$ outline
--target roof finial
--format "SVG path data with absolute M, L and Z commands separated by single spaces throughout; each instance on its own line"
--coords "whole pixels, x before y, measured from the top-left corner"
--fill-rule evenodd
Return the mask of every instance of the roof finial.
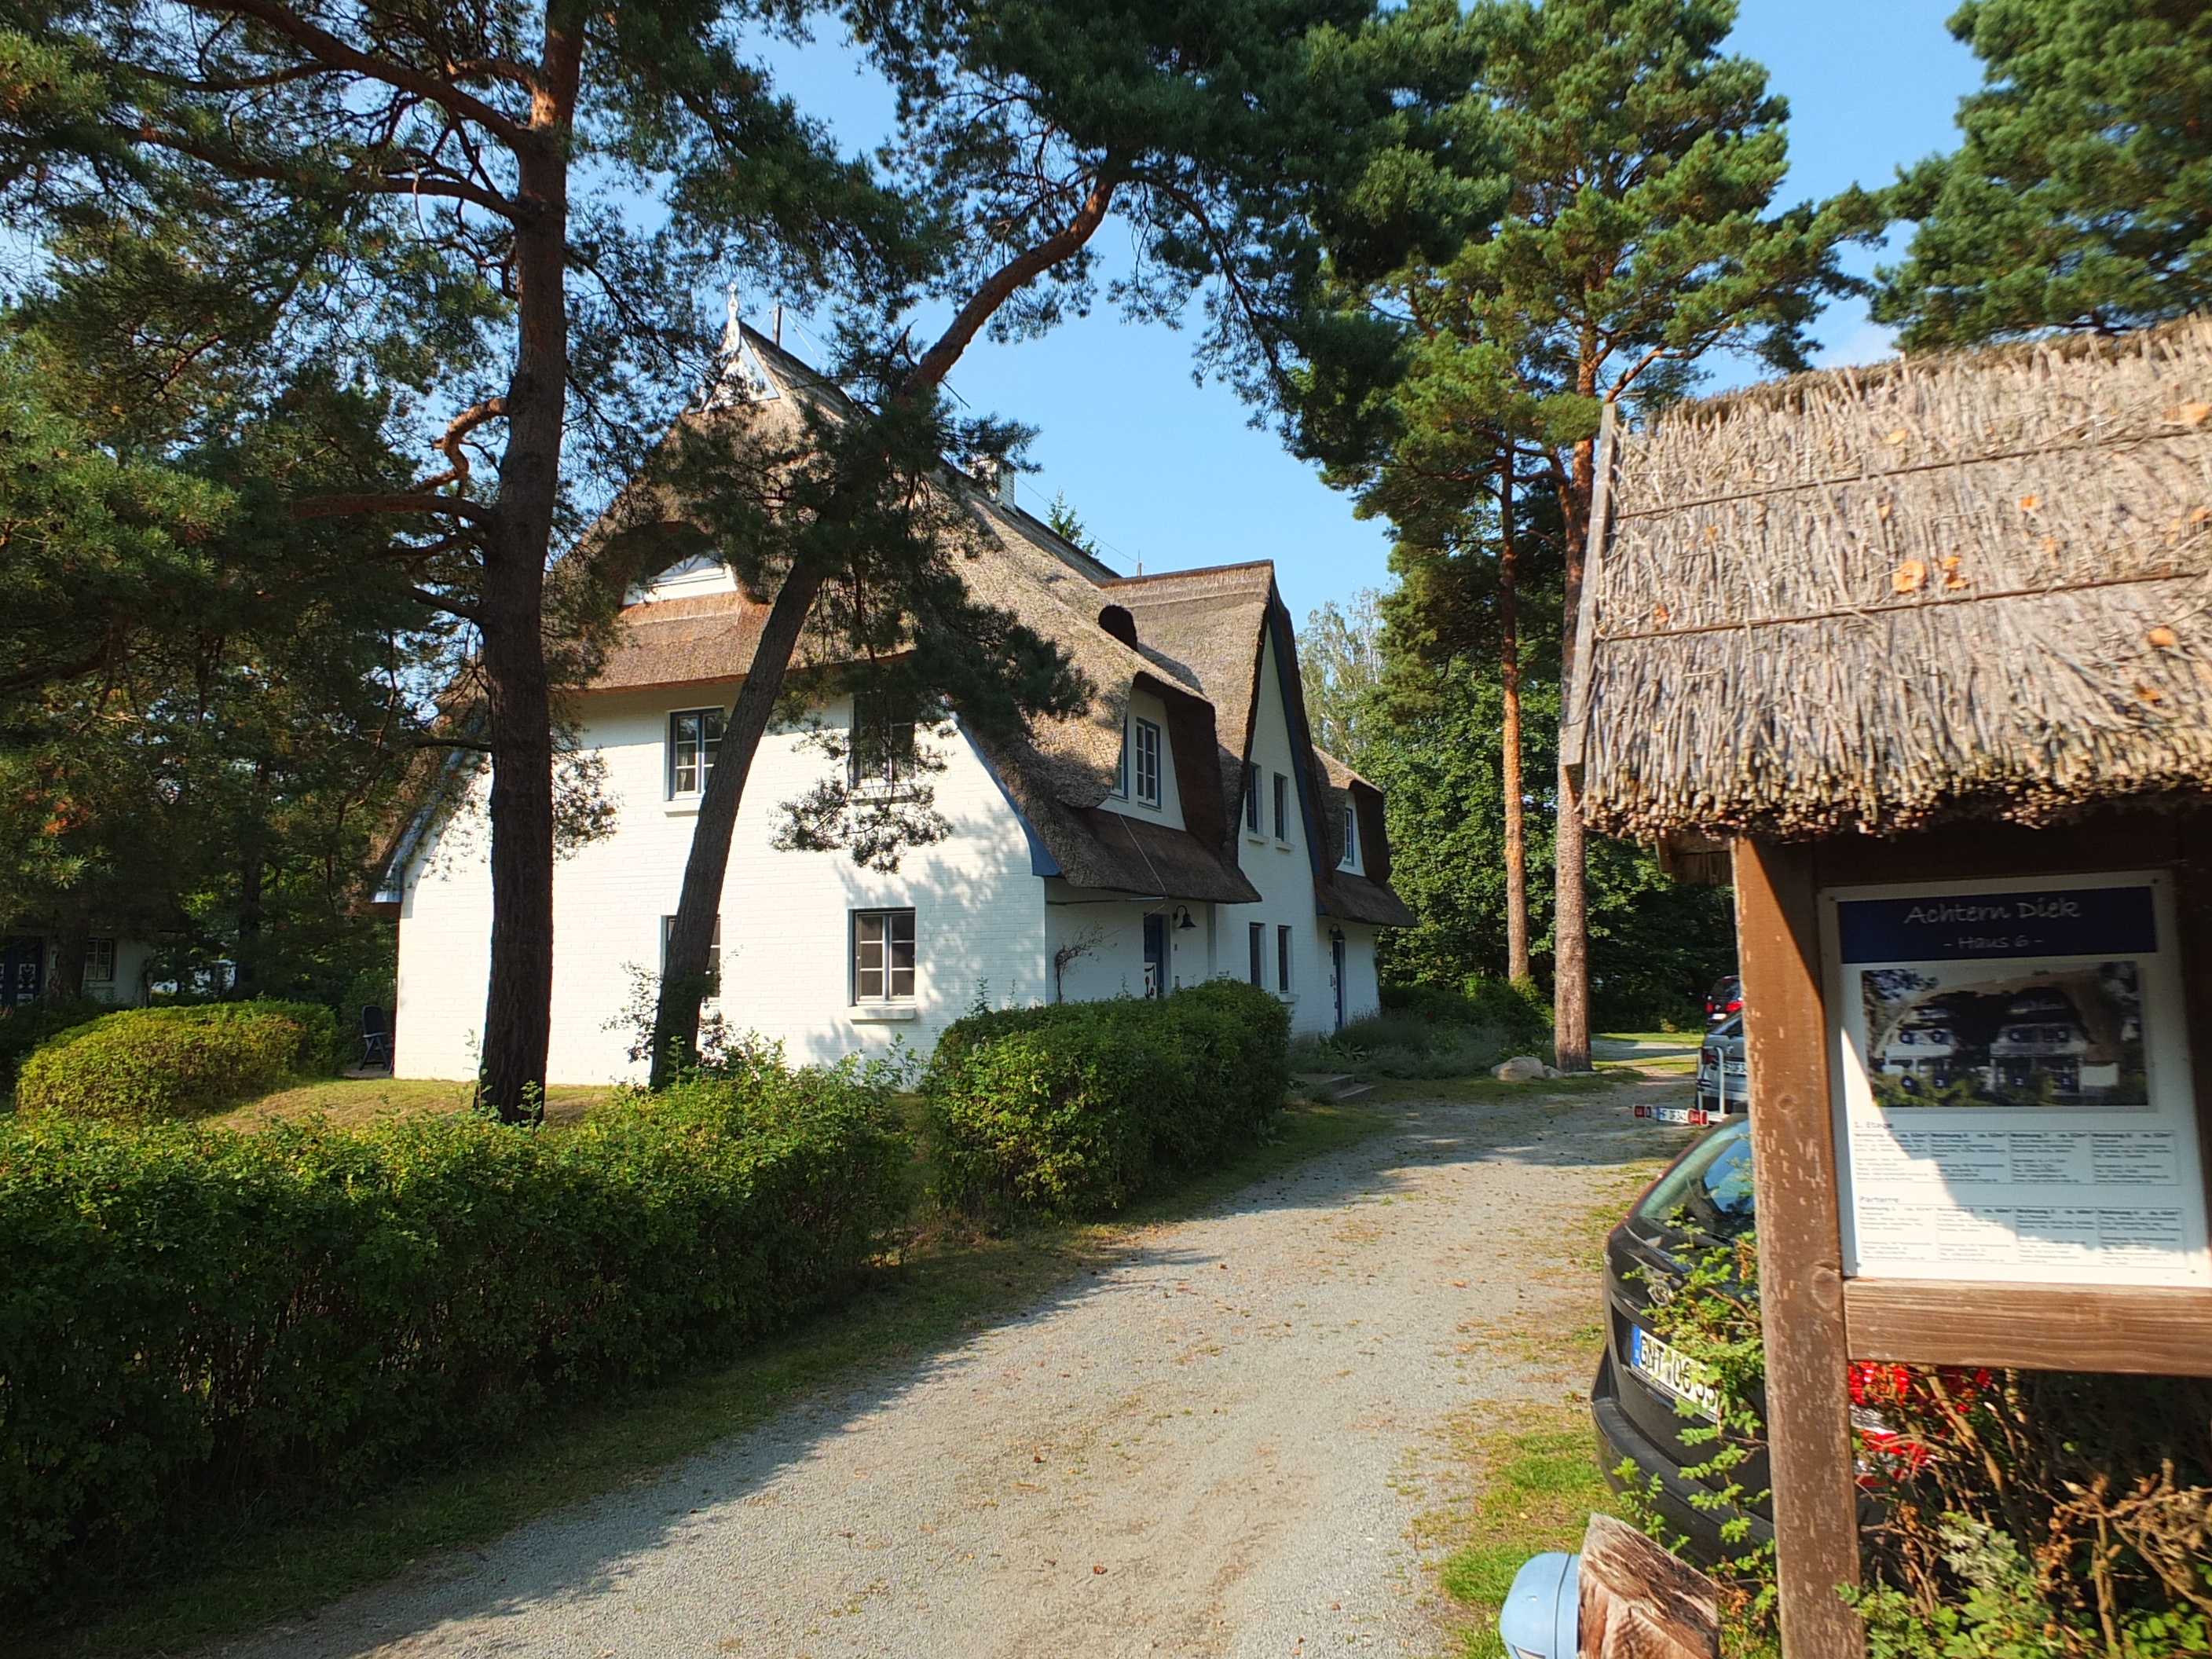
M 733 280 L 727 285 L 727 319 L 721 344 L 722 355 L 728 357 L 741 349 L 742 334 L 737 284 Z

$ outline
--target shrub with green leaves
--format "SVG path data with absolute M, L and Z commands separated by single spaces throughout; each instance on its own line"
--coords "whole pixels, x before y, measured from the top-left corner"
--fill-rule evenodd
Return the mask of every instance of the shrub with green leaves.
M 1415 1014 L 1431 1025 L 1467 1027 L 1496 1031 L 1514 1052 L 1548 1053 L 1551 1043 L 1551 1012 L 1545 998 L 1531 981 L 1510 981 L 1485 975 L 1470 974 L 1460 989 L 1426 984 L 1384 984 L 1380 990 L 1383 1012 Z
M 139 1127 L 47 1118 L 0 1126 L 0 1601 L 33 1591 L 60 1567 L 185 1525 L 218 1482 L 258 1490 L 362 1487 L 431 1448 L 441 1455 L 507 1433 L 550 1403 L 658 1376 L 696 1357 L 720 1354 L 815 1306 L 871 1258 L 898 1215 L 905 1152 L 887 1096 L 847 1074 L 765 1064 L 690 1079 L 658 1097 L 628 1096 L 570 1130 L 525 1132 L 471 1116 L 407 1119 L 361 1132 L 279 1125 L 250 1135 L 202 1126 Z
M 60 1004 L 39 1004 L 0 1012 L 0 1096 L 12 1091 L 22 1064 L 30 1054 L 60 1034 L 112 1012 L 110 1006 L 85 999 Z
M 265 1000 L 127 1009 L 64 1031 L 36 1048 L 22 1066 L 16 1086 L 16 1105 L 21 1112 L 144 1123 L 203 1115 L 280 1085 L 288 1077 L 326 1075 L 336 1069 L 337 1030 L 333 1013 L 319 1005 Z
M 1212 1165 L 1262 1137 L 1287 1088 L 1288 1009 L 1275 997 L 1248 985 L 1218 980 L 1157 999 L 1125 999 L 980 1013 L 959 1021 L 940 1037 L 925 1085 L 941 1201 L 956 1209 L 1073 1215 L 1111 1212 L 1141 1194 Z

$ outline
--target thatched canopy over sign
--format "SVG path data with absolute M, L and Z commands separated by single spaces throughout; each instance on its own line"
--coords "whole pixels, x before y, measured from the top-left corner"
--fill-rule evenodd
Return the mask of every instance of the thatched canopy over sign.
M 1566 752 L 1582 763 L 1588 819 L 1598 829 L 1649 839 L 1685 830 L 1799 836 L 1853 829 L 1885 833 L 1962 814 L 2044 821 L 2092 799 L 2212 788 L 2212 321 L 2197 319 L 2115 340 L 2056 342 L 1817 374 L 1676 409 L 1608 440 L 1582 621 L 1586 641 Z

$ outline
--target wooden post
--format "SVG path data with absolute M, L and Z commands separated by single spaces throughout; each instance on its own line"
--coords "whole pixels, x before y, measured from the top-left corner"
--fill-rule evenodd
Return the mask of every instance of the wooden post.
M 1857 1495 L 1852 1465 L 1837 1168 L 1812 848 L 1739 839 L 1734 858 L 1748 1070 L 1759 1090 L 1751 1117 L 1782 1644 L 1788 1659 L 1863 1659 L 1863 1629 L 1837 1589 L 1858 1582 Z

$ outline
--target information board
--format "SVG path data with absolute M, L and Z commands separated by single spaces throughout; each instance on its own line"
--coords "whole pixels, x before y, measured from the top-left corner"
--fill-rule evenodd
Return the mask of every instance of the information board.
M 1843 1261 L 1846 1275 L 1952 1280 L 2160 1285 L 2209 1285 L 2205 1194 L 2169 888 L 2161 872 L 1837 889 L 1821 896 L 1841 1194 Z

